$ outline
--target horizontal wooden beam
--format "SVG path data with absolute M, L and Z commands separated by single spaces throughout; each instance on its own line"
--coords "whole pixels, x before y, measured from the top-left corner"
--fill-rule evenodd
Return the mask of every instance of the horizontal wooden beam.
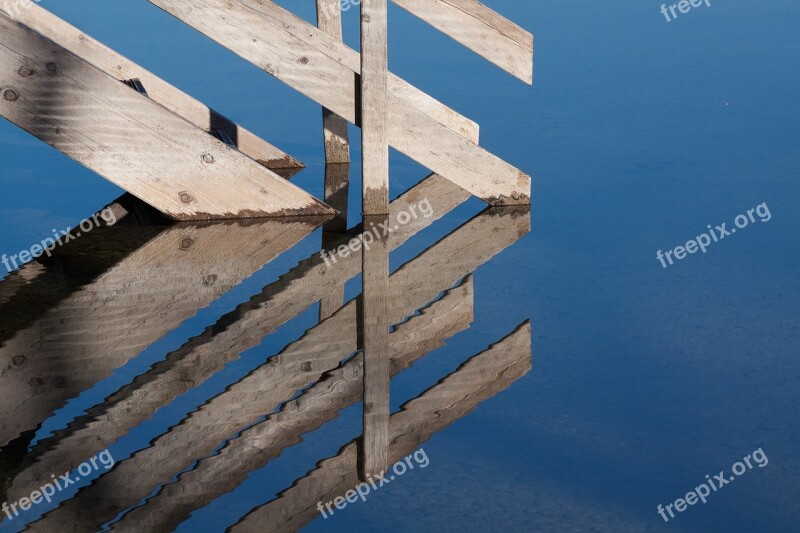
M 62 19 L 33 3 L 23 9 L 13 9 L 9 6 L 20 4 L 14 0 L 0 0 L 0 7 L 11 13 L 12 17 L 45 36 L 112 76 L 120 80 L 139 79 L 151 99 L 205 131 L 224 130 L 234 142 L 238 150 L 249 157 L 286 178 L 291 177 L 305 166 L 299 161 L 180 90 L 149 71 L 91 37 Z
M 356 112 L 360 69 L 360 55 L 305 21 L 267 0 L 149 0 L 153 3 L 347 120 L 356 124 L 360 122 Z M 390 74 L 388 82 L 389 97 L 388 101 L 389 141 L 391 145 L 426 167 L 450 180 L 491 205 L 521 205 L 530 203 L 530 176 L 476 145 L 477 131 L 458 114 Z
M 526 83 L 533 84 L 533 35 L 476 0 L 393 0 L 393 2 L 404 9 Z
M 258 163 L 92 65 L 68 50 L 11 18 L 3 12 L 0 19 L 0 115 L 173 218 L 184 220 L 332 214 L 334 210 Z

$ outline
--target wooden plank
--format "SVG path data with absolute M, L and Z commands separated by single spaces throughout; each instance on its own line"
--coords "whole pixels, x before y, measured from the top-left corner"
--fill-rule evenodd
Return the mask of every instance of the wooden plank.
M 155 4 L 312 99 L 358 125 L 356 109 L 357 77 L 360 73 L 359 54 L 268 0 L 149 0 Z M 390 94 L 388 103 L 389 143 L 416 161 L 457 184 L 491 205 L 526 205 L 530 203 L 530 176 L 476 145 L 477 135 L 463 134 L 466 127 L 455 122 L 460 116 L 443 106 L 431 107 L 431 97 L 424 95 L 409 101 L 407 97 L 419 94 L 390 74 L 388 84 Z
M 291 177 L 304 167 L 302 163 L 229 119 L 113 50 L 36 4 L 32 3 L 23 9 L 13 9 L 12 17 L 59 44 L 118 80 L 138 78 L 146 89 L 149 97 L 169 110 L 207 132 L 222 128 L 232 139 L 239 151 L 285 178 Z M 11 6 L 20 3 L 13 0 L 0 0 L 0 6 L 9 11 Z
M 96 452 L 98 447 L 106 447 L 152 415 L 155 411 L 202 382 L 247 350 L 257 346 L 280 326 L 298 315 L 315 302 L 334 295 L 350 279 L 360 273 L 362 260 L 360 251 L 328 265 L 318 253 L 304 260 L 274 283 L 267 286 L 257 295 L 222 317 L 218 322 L 171 353 L 143 374 L 77 419 L 66 429 L 43 441 L 28 454 L 29 460 L 36 463 L 35 471 L 44 476 L 63 465 L 81 461 Z M 414 235 L 468 199 L 468 194 L 442 177 L 431 175 L 392 202 L 392 224 L 398 223 L 398 217 L 426 199 L 435 207 L 430 217 L 419 216 L 389 235 L 389 247 L 396 249 Z M 361 233 L 360 224 L 326 249 L 331 254 L 342 244 Z M 342 307 L 341 302 L 330 314 Z
M 353 116 L 344 115 L 350 122 L 360 125 L 356 103 L 358 83 L 357 78 L 360 74 L 361 63 L 360 54 L 337 40 L 322 32 L 299 17 L 279 6 L 270 0 L 235 0 L 238 4 L 246 6 L 260 15 L 261 24 L 268 24 L 276 30 L 281 27 L 281 33 L 272 35 L 274 39 L 282 39 L 284 43 L 274 42 L 277 46 L 290 54 L 289 58 L 296 58 L 294 52 L 310 50 L 311 55 L 315 49 L 326 58 L 334 60 L 338 67 L 326 62 L 304 63 L 302 58 L 307 56 L 302 55 L 296 60 L 303 64 L 324 69 L 322 75 L 323 79 L 333 74 L 347 81 L 351 76 L 353 81 L 350 92 L 345 96 L 347 105 Z M 477 143 L 479 134 L 478 125 L 390 72 L 388 78 L 388 88 L 392 92 L 409 99 L 409 103 L 455 132 Z M 286 68 L 291 67 L 278 59 L 275 65 L 281 64 Z M 291 37 L 291 41 L 285 41 L 284 31 Z
M 478 355 L 473 356 L 452 373 L 414 399 L 407 402 L 390 419 L 391 440 L 389 458 L 394 463 L 415 452 L 436 433 L 469 414 L 481 403 L 495 396 L 531 370 L 531 337 L 530 324 L 525 322 L 509 335 Z M 252 511 L 227 531 L 231 533 L 259 533 L 267 529 L 272 533 L 295 532 L 321 516 L 317 502 L 327 503 L 360 485 L 357 475 L 357 440 L 344 446 L 336 456 L 319 461 L 314 469 L 283 491 L 274 499 Z
M 59 302 L 0 345 L 0 365 L 11 370 L 0 375 L 0 401 L 6 414 L 0 421 L 0 446 L 24 432 L 35 428 L 53 412 L 140 353 L 150 345 L 312 232 L 320 223 L 319 219 L 292 218 L 291 221 L 264 220 L 252 223 L 226 223 L 210 225 L 180 224 L 160 233 L 92 281 Z M 146 233 L 147 229 L 115 227 L 98 228 L 67 243 L 79 255 L 87 253 L 78 243 L 85 238 L 100 240 L 94 247 L 113 246 L 119 233 Z M 59 261 L 70 263 L 65 248 Z M 70 275 L 67 269 L 60 277 Z
M 316 326 L 221 394 L 213 398 L 128 461 L 120 462 L 111 473 L 104 475 L 73 498 L 30 526 L 30 531 L 48 531 L 55 523 L 69 523 L 81 530 L 94 529 L 149 495 L 155 487 L 168 482 L 175 473 L 182 471 L 195 460 L 210 455 L 221 441 L 275 409 L 309 384 L 317 381 L 357 350 L 357 316 L 358 298 L 351 301 L 329 319 Z M 530 210 L 494 208 L 478 215 L 392 274 L 388 311 L 390 323 L 398 324 L 431 301 L 439 294 L 526 234 L 530 228 Z
M 386 236 L 378 229 L 389 224 L 388 216 L 365 216 L 361 226 L 374 235 L 373 242 L 362 252 L 362 302 L 359 312 L 359 323 L 364 365 L 363 384 L 363 438 L 360 445 L 360 471 L 362 479 L 366 480 L 370 475 L 385 472 L 388 466 L 388 426 L 390 413 L 389 396 L 390 383 L 389 342 L 389 331 L 390 323 L 387 300 L 389 296 L 389 252 Z
M 387 18 L 388 0 L 363 0 L 361 4 L 361 74 L 360 78 L 362 146 L 362 193 L 363 203 L 362 212 L 366 215 L 379 215 L 388 214 L 389 198 L 389 147 L 387 115 L 388 111 L 388 65 Z
M 361 400 L 363 384 L 363 354 L 357 354 L 344 365 L 328 373 L 299 397 L 288 403 L 262 423 L 250 427 L 216 454 L 200 460 L 193 469 L 182 474 L 177 483 L 168 484 L 144 506 L 134 509 L 113 526 L 116 531 L 152 532 L 173 531 L 196 510 L 207 505 L 221 496 L 234 490 L 254 471 L 264 467 L 288 448 L 301 442 L 303 435 L 316 430 L 337 417 L 342 410 Z M 468 328 L 474 317 L 474 294 L 472 277 L 468 276 L 459 286 L 446 292 L 443 297 L 422 310 L 420 314 L 397 326 L 390 336 L 391 374 L 396 375 L 430 352 L 442 347 L 447 339 Z
M 348 121 L 323 107 L 323 126 L 326 163 L 350 163 Z M 343 38 L 341 8 L 341 0 L 317 0 L 317 24 L 320 31 L 324 32 L 340 42 Z
M 146 97 L 131 89 L 59 45 L 0 13 L 0 84 L 3 88 L 0 100 L 0 114 L 35 136 L 167 214 L 177 219 L 238 218 L 272 216 L 334 214 L 333 210 L 301 189 Z
M 533 35 L 476 0 L 392 0 L 399 6 L 416 16 L 519 79 L 529 84 L 533 82 Z

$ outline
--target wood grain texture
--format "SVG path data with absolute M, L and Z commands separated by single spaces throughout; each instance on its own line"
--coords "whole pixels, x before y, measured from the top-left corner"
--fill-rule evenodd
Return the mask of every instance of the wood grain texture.
M 156 486 L 168 482 L 176 472 L 182 471 L 195 460 L 210 455 L 219 443 L 289 400 L 297 391 L 318 380 L 357 350 L 357 318 L 358 298 L 351 301 L 330 318 L 307 331 L 302 337 L 268 359 L 266 363 L 209 401 L 152 443 L 151 447 L 136 453 L 131 459 L 118 463 L 116 468 L 29 527 L 30 531 L 49 531 L 53 524 L 71 523 L 81 530 L 93 529 L 148 495 Z M 493 208 L 477 216 L 390 276 L 389 318 L 390 324 L 398 324 L 432 301 L 435 297 L 527 233 L 530 228 L 529 210 Z
M 388 0 L 362 0 L 361 5 L 361 74 L 360 78 L 362 146 L 362 195 L 363 201 L 362 212 L 366 215 L 378 215 L 389 214 L 389 145 L 387 112 L 388 114 L 388 48 L 387 35 L 388 21 L 387 16 Z
M 360 468 L 362 479 L 366 479 L 369 475 L 385 471 L 388 466 L 388 425 L 390 412 L 389 397 L 390 382 L 389 333 L 390 321 L 388 312 L 389 284 L 389 253 L 387 239 L 388 235 L 377 235 L 369 246 L 362 254 L 362 298 L 358 316 L 364 365 L 363 386 L 363 436 L 360 446 Z M 364 228 L 388 226 L 389 221 L 388 216 L 365 216 L 362 224 Z
M 236 489 L 253 471 L 264 467 L 289 447 L 301 443 L 303 435 L 316 430 L 337 417 L 339 412 L 361 400 L 364 361 L 363 354 L 358 354 L 344 365 L 327 373 L 298 398 L 291 401 L 261 423 L 249 428 L 223 448 L 219 453 L 203 459 L 191 470 L 181 475 L 177 483 L 168 485 L 144 506 L 133 510 L 114 526 L 115 531 L 131 531 L 146 533 L 159 533 L 173 530 L 194 511 L 203 507 L 219 497 Z M 430 352 L 442 347 L 447 339 L 468 328 L 474 317 L 474 293 L 472 277 L 468 276 L 459 286 L 446 292 L 443 297 L 421 311 L 419 315 L 400 325 L 390 334 L 391 375 L 396 375 Z
M 177 219 L 241 218 L 259 216 L 332 214 L 333 210 L 301 189 L 146 97 L 39 34 L 9 18 L 3 11 L 0 15 L 0 84 L 2 91 L 0 114 L 38 138 L 162 211 Z
M 533 35 L 476 0 L 392 0 L 396 4 L 434 27 L 514 76 L 529 84 L 533 82 Z
M 324 33 L 268 0 L 180 0 L 150 0 L 150 1 L 322 105 L 357 124 L 356 99 L 360 70 L 359 55 Z M 389 144 L 426 167 L 452 181 L 491 205 L 526 205 L 530 203 L 531 179 L 528 175 L 485 150 L 476 144 L 478 134 L 463 134 L 469 126 L 452 122 L 459 116 L 443 106 L 437 106 L 432 114 L 431 98 L 425 94 L 408 101 L 409 96 L 418 94 L 390 74 L 388 81 L 389 98 L 388 102 Z
M 436 433 L 469 414 L 481 403 L 493 397 L 531 370 L 531 332 L 529 323 L 525 322 L 508 336 L 468 360 L 457 370 L 414 399 L 404 404 L 399 412 L 391 416 L 389 460 L 394 463 L 415 452 Z M 357 440 L 343 447 L 337 456 L 319 461 L 314 469 L 280 493 L 278 497 L 255 509 L 227 530 L 231 533 L 257 533 L 267 529 L 271 532 L 294 532 L 321 516 L 316 502 L 327 503 L 360 485 L 357 475 Z
M 348 124 L 347 120 L 323 107 L 323 128 L 326 163 L 350 163 Z M 319 30 L 329 35 L 334 39 L 342 41 L 343 37 L 342 24 L 341 0 L 316 0 L 317 12 L 317 26 Z
M 301 162 L 177 88 L 58 17 L 34 3 L 22 9 L 15 9 L 12 17 L 49 38 L 118 80 L 139 79 L 147 91 L 148 97 L 206 132 L 221 128 L 233 139 L 239 151 L 285 178 L 290 177 L 305 167 Z M 0 6 L 8 10 L 10 5 L 19 4 L 14 0 L 0 0 Z
M 77 419 L 65 430 L 37 445 L 29 455 L 31 461 L 40 463 L 35 470 L 44 474 L 72 461 L 79 461 L 112 443 L 126 432 L 151 416 L 155 411 L 204 381 L 247 350 L 259 345 L 265 337 L 318 301 L 333 296 L 350 279 L 360 273 L 361 261 L 360 251 L 329 265 L 317 254 L 301 262 L 277 281 L 269 285 L 250 300 L 224 316 L 217 322 L 154 365 L 149 371 L 143 374 Z M 389 249 L 397 248 L 419 231 L 427 227 L 467 199 L 468 194 L 442 177 L 431 175 L 392 202 L 392 224 L 398 224 L 397 217 L 427 199 L 434 208 L 430 217 L 419 216 L 388 236 Z M 331 254 L 339 245 L 360 234 L 363 227 L 359 224 L 327 249 Z M 331 314 L 341 308 L 341 303 Z

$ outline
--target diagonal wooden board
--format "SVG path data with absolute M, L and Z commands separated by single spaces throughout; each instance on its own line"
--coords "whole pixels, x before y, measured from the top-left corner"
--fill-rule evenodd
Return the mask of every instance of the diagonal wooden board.
M 305 167 L 301 162 L 228 119 L 162 79 L 86 34 L 62 19 L 33 3 L 23 9 L 11 7 L 19 3 L 12 0 L 0 0 L 0 9 L 5 9 L 12 17 L 64 47 L 119 80 L 140 79 L 150 98 L 207 132 L 222 128 L 234 141 L 239 151 L 287 179 Z
M 185 220 L 199 219 L 332 214 L 334 210 L 276 174 L 145 96 L 133 90 L 71 52 L 11 18 L 4 11 L 0 15 L 0 115 L 173 218 Z
M 391 0 L 396 4 L 519 79 L 529 84 L 533 81 L 533 35 L 476 0 Z
M 360 69 L 359 54 L 317 28 L 268 0 L 148 0 L 325 107 L 356 124 L 360 122 L 356 112 Z M 477 145 L 477 131 L 458 114 L 391 74 L 388 80 L 388 115 L 390 144 L 413 159 L 492 205 L 526 205 L 530 203 L 531 179 L 528 175 Z

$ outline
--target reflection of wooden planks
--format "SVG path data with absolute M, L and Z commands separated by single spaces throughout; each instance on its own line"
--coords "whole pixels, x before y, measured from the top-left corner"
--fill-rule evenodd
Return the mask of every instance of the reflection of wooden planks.
M 339 116 L 327 109 L 323 108 L 323 123 L 326 163 L 350 163 L 348 126 L 347 120 Z M 341 0 L 317 0 L 317 20 L 319 29 L 340 42 L 343 38 L 341 8 Z
M 359 251 L 329 266 L 317 255 L 307 259 L 249 301 L 223 317 L 215 324 L 158 363 L 148 372 L 135 378 L 131 384 L 124 387 L 87 413 L 64 431 L 58 433 L 33 450 L 37 461 L 36 470 L 45 475 L 64 464 L 78 463 L 123 435 L 131 428 L 150 417 L 156 410 L 205 380 L 243 352 L 258 345 L 264 337 L 317 301 L 342 288 L 345 282 L 360 273 L 361 259 Z M 393 249 L 464 201 L 469 195 L 440 176 L 432 175 L 392 202 L 392 223 L 400 213 L 409 211 L 409 207 L 428 198 L 434 208 L 434 214 L 428 218 L 421 216 L 388 236 L 389 247 Z M 360 225 L 345 236 L 344 241 L 360 233 Z
M 149 0 L 157 5 L 329 109 L 355 123 L 359 123 L 356 111 L 357 79 L 360 69 L 358 54 L 306 22 L 267 0 Z M 421 94 L 389 73 L 388 94 L 389 143 L 424 166 L 454 182 L 491 205 L 518 205 L 530 203 L 530 177 L 477 145 L 477 135 L 469 132 L 470 128 L 452 122 L 458 115 L 441 105 L 433 105 L 431 97 Z
M 341 410 L 360 401 L 362 388 L 363 355 L 359 354 L 341 367 L 331 371 L 298 398 L 289 402 L 277 413 L 268 417 L 265 421 L 246 430 L 217 454 L 201 460 L 194 469 L 182 474 L 177 483 L 167 485 L 145 505 L 124 516 L 113 528 L 118 531 L 153 532 L 172 531 L 194 511 L 238 487 L 252 471 L 263 467 L 290 446 L 300 443 L 304 434 L 314 431 L 335 418 Z M 472 279 L 470 277 L 404 324 L 399 324 L 390 337 L 391 370 L 394 375 L 407 368 L 424 355 L 444 345 L 445 340 L 468 327 L 474 317 Z
M 315 382 L 357 350 L 357 308 L 359 299 L 352 300 L 330 318 L 311 329 L 261 366 L 192 413 L 184 421 L 153 441 L 152 446 L 135 454 L 131 459 L 118 464 L 112 475 L 103 476 L 72 499 L 31 526 L 32 531 L 46 531 L 54 523 L 79 524 L 78 529 L 90 529 L 114 517 L 118 512 L 146 497 L 157 485 L 168 482 L 175 473 L 183 470 L 195 460 L 210 455 L 221 441 L 275 409 L 308 384 Z M 530 228 L 529 211 L 495 208 L 478 215 L 391 275 L 391 294 L 389 298 L 389 322 L 398 324 L 479 266 L 526 234 Z
M 533 52 L 533 36 L 527 31 L 475 0 L 393 0 L 393 2 L 452 38 L 528 84 L 532 84 Z
M 8 416 L 0 420 L 0 444 L 4 444 L 25 430 L 34 428 L 65 402 L 105 377 L 148 346 L 313 231 L 321 221 L 297 218 L 290 222 L 270 220 L 250 224 L 230 223 L 208 225 L 177 225 L 163 232 L 87 285 L 64 299 L 0 347 L 0 402 Z
M 385 471 L 388 465 L 387 453 L 388 445 L 388 423 L 390 412 L 389 398 L 390 380 L 389 335 L 390 322 L 388 313 L 389 281 L 389 252 L 385 236 L 376 237 L 362 253 L 362 298 L 358 316 L 364 367 L 363 390 L 363 437 L 360 450 L 360 463 L 362 479 L 367 479 L 368 475 Z M 363 228 L 378 228 L 389 223 L 388 216 L 368 216 L 363 219 Z
M 238 218 L 257 216 L 331 214 L 333 210 L 301 189 L 146 97 L 39 34 L 0 13 L 0 84 L 4 88 L 0 104 L 0 114 L 25 130 L 162 211 L 177 219 Z
M 526 322 L 508 336 L 481 353 L 471 358 L 457 370 L 417 397 L 403 405 L 400 412 L 393 415 L 390 420 L 391 442 L 389 453 L 391 462 L 397 462 L 415 451 L 434 434 L 467 415 L 480 404 L 504 390 L 531 369 L 531 335 L 530 324 Z M 295 532 L 321 515 L 316 502 L 327 503 L 353 489 L 359 484 L 356 465 L 357 457 L 357 442 L 350 442 L 337 455 L 319 462 L 316 468 L 295 482 L 275 499 L 252 511 L 227 531 L 234 533 L 262 532 L 266 529 L 272 532 Z
M 239 151 L 284 177 L 289 177 L 304 167 L 302 163 L 216 112 L 155 75 L 99 42 L 53 14 L 32 3 L 23 9 L 14 9 L 14 18 L 36 31 L 44 35 L 119 80 L 139 79 L 151 99 L 205 131 L 222 130 L 231 138 Z M 0 0 L 0 4 L 12 5 L 19 3 L 12 0 Z
M 388 79 L 387 0 L 363 0 L 361 4 L 361 51 L 360 104 L 362 135 L 362 175 L 363 205 L 362 212 L 366 215 L 382 215 L 388 213 L 389 197 L 389 147 L 387 114 L 388 110 Z

